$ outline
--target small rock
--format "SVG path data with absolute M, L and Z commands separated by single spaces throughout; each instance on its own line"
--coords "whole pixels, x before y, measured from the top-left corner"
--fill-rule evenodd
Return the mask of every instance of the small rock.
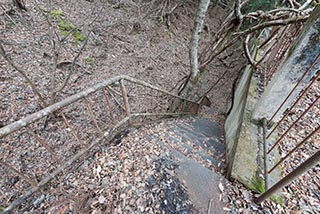
M 146 181 L 146 184 L 148 188 L 150 188 L 156 184 L 156 181 L 154 177 L 153 176 L 149 176 Z
M 246 201 L 249 201 L 250 200 L 250 196 L 248 191 L 246 190 L 241 190 L 243 196 Z
M 106 200 L 106 198 L 102 195 L 100 195 L 98 199 L 98 200 L 100 204 L 104 204 Z
M 104 188 L 108 188 L 109 186 L 109 179 L 106 177 L 104 177 L 101 182 L 101 186 Z

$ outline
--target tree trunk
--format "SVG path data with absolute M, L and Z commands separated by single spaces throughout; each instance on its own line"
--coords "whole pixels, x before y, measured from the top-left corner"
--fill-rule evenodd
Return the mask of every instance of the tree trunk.
M 201 0 L 199 6 L 195 22 L 195 24 L 191 41 L 190 55 L 190 59 L 191 71 L 190 79 L 193 83 L 197 79 L 200 73 L 199 69 L 198 58 L 198 53 L 199 35 L 203 27 L 203 25 L 205 17 L 210 1 L 211 0 Z

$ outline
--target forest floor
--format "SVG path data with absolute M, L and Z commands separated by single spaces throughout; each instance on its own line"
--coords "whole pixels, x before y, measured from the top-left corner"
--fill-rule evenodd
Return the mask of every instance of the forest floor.
M 36 5 L 33 0 L 27 2 L 27 11 L 11 10 L 3 14 L 0 9 L 0 38 L 3 42 L 5 50 L 14 62 L 24 70 L 47 102 L 49 102 L 52 88 L 58 88 L 63 82 L 71 68 L 70 67 L 76 57 L 75 68 L 66 87 L 57 94 L 56 101 L 60 100 L 111 77 L 123 74 L 137 78 L 167 90 L 177 92 L 178 84 L 189 72 L 189 42 L 193 24 L 193 19 L 197 6 L 194 2 L 188 1 L 176 7 L 175 0 L 168 5 L 164 5 L 159 1 L 129 0 L 89 1 L 68 0 L 70 1 L 53 1 L 51 6 L 41 2 Z M 128 203 L 133 210 L 127 210 L 128 213 L 141 212 L 159 213 L 160 202 L 154 198 L 157 194 L 149 195 L 145 190 L 146 179 L 164 169 L 173 168 L 172 163 L 155 162 L 154 158 L 166 153 L 163 149 L 145 139 L 143 133 L 151 135 L 165 131 L 165 124 L 161 123 L 152 127 L 144 127 L 141 132 L 132 131 L 123 139 L 122 143 L 114 142 L 112 148 L 102 148 L 88 160 L 78 164 L 76 172 L 67 176 L 61 184 L 55 181 L 50 190 L 56 198 L 46 198 L 45 194 L 39 193 L 36 198 L 30 202 L 30 206 L 23 207 L 24 213 L 121 213 L 115 206 L 121 207 Z M 41 103 L 24 79 L 1 56 L 0 61 L 0 128 L 41 109 Z M 226 75 L 208 94 L 213 107 L 203 109 L 202 116 L 217 122 L 223 128 L 228 104 L 231 98 L 232 85 L 244 63 L 236 47 L 224 55 L 235 54 L 232 60 L 222 57 L 213 62 L 207 69 L 208 71 L 199 87 L 199 93 L 204 93 L 227 71 Z M 304 188 L 295 195 L 282 207 L 268 200 L 261 207 L 253 203 L 254 194 L 244 188 L 241 184 L 228 182 L 221 189 L 225 199 L 225 212 L 254 213 L 259 211 L 263 213 L 302 213 L 303 206 L 307 213 L 313 213 L 318 207 L 314 194 L 319 194 L 319 183 L 312 187 L 312 196 L 303 193 L 310 191 Z M 20 170 L 28 161 L 33 162 L 44 155 L 31 142 L 22 141 L 21 145 L 17 144 L 0 147 L 0 154 L 2 158 L 10 155 L 11 165 L 19 165 Z M 0 206 L 6 206 L 16 198 L 28 185 L 13 176 L 8 176 L 0 167 Z M 226 13 L 221 7 L 211 5 L 206 19 L 207 30 L 203 32 L 201 47 L 206 47 L 213 38 Z M 72 23 L 74 29 L 87 39 L 87 45 L 82 49 L 84 42 L 79 34 L 71 35 L 67 41 L 62 42 L 57 61 L 54 61 L 53 37 L 57 48 L 57 36 L 63 37 L 61 19 L 64 25 Z M 54 31 L 50 37 L 49 26 L 46 14 L 49 10 L 56 18 L 51 21 Z M 93 185 L 96 181 L 115 190 L 107 193 Z M 118 185 L 133 182 L 135 189 L 118 190 Z M 128 169 L 119 169 L 119 158 L 126 160 Z M 111 180 L 103 180 L 102 174 L 114 173 Z M 8 148 L 22 148 L 8 155 L 4 150 Z M 0 3 L 3 12 L 11 7 L 9 3 Z M 39 156 L 30 156 L 34 150 L 39 152 Z M 111 171 L 103 171 L 106 163 Z M 57 78 L 52 85 L 52 77 L 55 73 Z M 47 157 L 42 166 L 51 161 Z M 71 145 L 67 145 L 70 150 L 76 149 Z M 30 166 L 27 166 L 28 170 L 22 170 L 28 174 Z M 65 139 L 64 135 L 54 137 Z M 149 206 L 145 199 L 151 200 Z M 56 129 L 49 127 L 53 133 Z M 136 157 L 139 161 L 134 163 Z M 161 182 L 156 185 L 162 186 Z

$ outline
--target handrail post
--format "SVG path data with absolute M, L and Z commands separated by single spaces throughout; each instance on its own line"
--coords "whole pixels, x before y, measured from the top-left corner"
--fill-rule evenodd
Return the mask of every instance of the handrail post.
M 270 185 L 270 183 L 268 171 L 268 156 L 267 158 L 268 152 L 267 154 L 268 148 L 268 144 L 266 138 L 266 133 L 267 119 L 265 118 L 263 118 L 263 145 L 264 161 L 264 170 L 265 186 L 265 190 L 267 191 L 269 189 Z
M 127 93 L 124 83 L 124 81 L 122 78 L 120 81 L 120 87 L 121 91 L 124 104 L 126 115 L 128 118 L 130 115 L 130 109 L 128 100 Z
M 268 198 L 280 189 L 291 182 L 299 176 L 307 171 L 319 163 L 320 159 L 320 150 L 313 155 L 313 156 L 308 159 L 282 179 L 265 192 L 254 201 L 259 204 L 263 201 Z

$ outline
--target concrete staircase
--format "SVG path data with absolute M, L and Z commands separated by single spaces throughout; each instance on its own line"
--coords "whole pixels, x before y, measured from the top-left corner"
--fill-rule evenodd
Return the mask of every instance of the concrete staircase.
M 223 130 L 216 125 L 215 123 L 205 119 L 197 117 L 192 118 L 169 121 L 166 124 L 169 131 L 163 132 L 160 140 L 157 136 L 148 136 L 149 139 L 158 143 L 163 147 L 170 151 L 171 160 L 178 166 L 174 169 L 175 176 L 186 189 L 187 194 L 193 205 L 196 210 L 196 213 L 208 213 L 217 214 L 224 213 L 223 204 L 219 199 L 221 191 L 219 189 L 219 183 L 224 181 L 224 177 L 220 174 L 225 172 L 225 150 Z

